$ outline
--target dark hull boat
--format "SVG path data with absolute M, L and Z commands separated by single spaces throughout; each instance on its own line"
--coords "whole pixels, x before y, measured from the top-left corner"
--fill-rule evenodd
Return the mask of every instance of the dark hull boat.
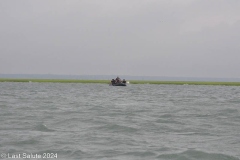
M 116 79 L 112 79 L 109 85 L 112 86 L 126 86 L 126 80 L 125 79 L 121 80 L 118 76 Z
M 114 86 L 126 86 L 126 83 L 113 83 L 112 85 L 112 83 L 109 85 Z

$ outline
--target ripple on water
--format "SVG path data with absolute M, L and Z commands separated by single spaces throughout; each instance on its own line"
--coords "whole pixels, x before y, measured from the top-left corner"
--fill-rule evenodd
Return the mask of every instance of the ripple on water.
M 100 130 L 110 132 L 118 132 L 116 133 L 122 132 L 129 133 L 136 132 L 140 129 L 133 127 L 124 125 L 112 124 L 107 124 L 96 128 L 96 130 Z
M 202 151 L 192 150 L 188 150 L 180 153 L 168 154 L 164 154 L 157 156 L 157 159 L 174 160 L 197 160 L 201 159 L 206 160 L 240 160 L 236 157 L 235 157 L 220 153 L 210 153 Z
M 182 159 L 186 160 L 190 159 L 219 160 L 224 159 L 239 160 L 239 136 L 240 130 L 239 126 L 240 118 L 239 102 L 240 92 L 239 87 L 202 86 L 150 85 L 130 85 L 126 87 L 110 87 L 105 84 L 73 84 L 51 83 L 0 83 L 0 150 L 9 153 L 29 152 L 30 153 L 58 153 L 58 159 L 101 159 L 105 160 L 140 159 Z
M 40 125 L 36 125 L 33 129 L 35 131 L 48 132 L 53 132 L 56 130 L 50 129 L 45 125 L 43 124 L 38 124 Z

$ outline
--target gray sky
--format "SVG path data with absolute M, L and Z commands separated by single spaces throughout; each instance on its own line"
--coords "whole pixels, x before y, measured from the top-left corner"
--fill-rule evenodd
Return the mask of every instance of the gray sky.
M 48 0 L 0 0 L 0 73 L 11 74 L 39 74 L 96 75 L 124 75 L 159 76 L 233 78 L 240 78 L 240 0 Z

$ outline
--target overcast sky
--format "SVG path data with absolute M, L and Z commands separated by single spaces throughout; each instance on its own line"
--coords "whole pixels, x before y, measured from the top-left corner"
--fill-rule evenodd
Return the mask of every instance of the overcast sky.
M 20 0 L 0 0 L 0 73 L 9 74 L 51 74 L 84 75 L 123 75 L 156 76 L 197 77 L 232 78 L 240 78 L 240 0 Z

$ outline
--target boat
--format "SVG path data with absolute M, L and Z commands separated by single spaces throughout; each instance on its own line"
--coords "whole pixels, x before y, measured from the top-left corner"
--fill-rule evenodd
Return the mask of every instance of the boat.
M 126 81 L 124 78 L 123 81 L 118 77 L 116 79 L 112 79 L 109 85 L 112 86 L 126 86 Z
M 126 83 L 110 83 L 111 86 L 126 86 Z

